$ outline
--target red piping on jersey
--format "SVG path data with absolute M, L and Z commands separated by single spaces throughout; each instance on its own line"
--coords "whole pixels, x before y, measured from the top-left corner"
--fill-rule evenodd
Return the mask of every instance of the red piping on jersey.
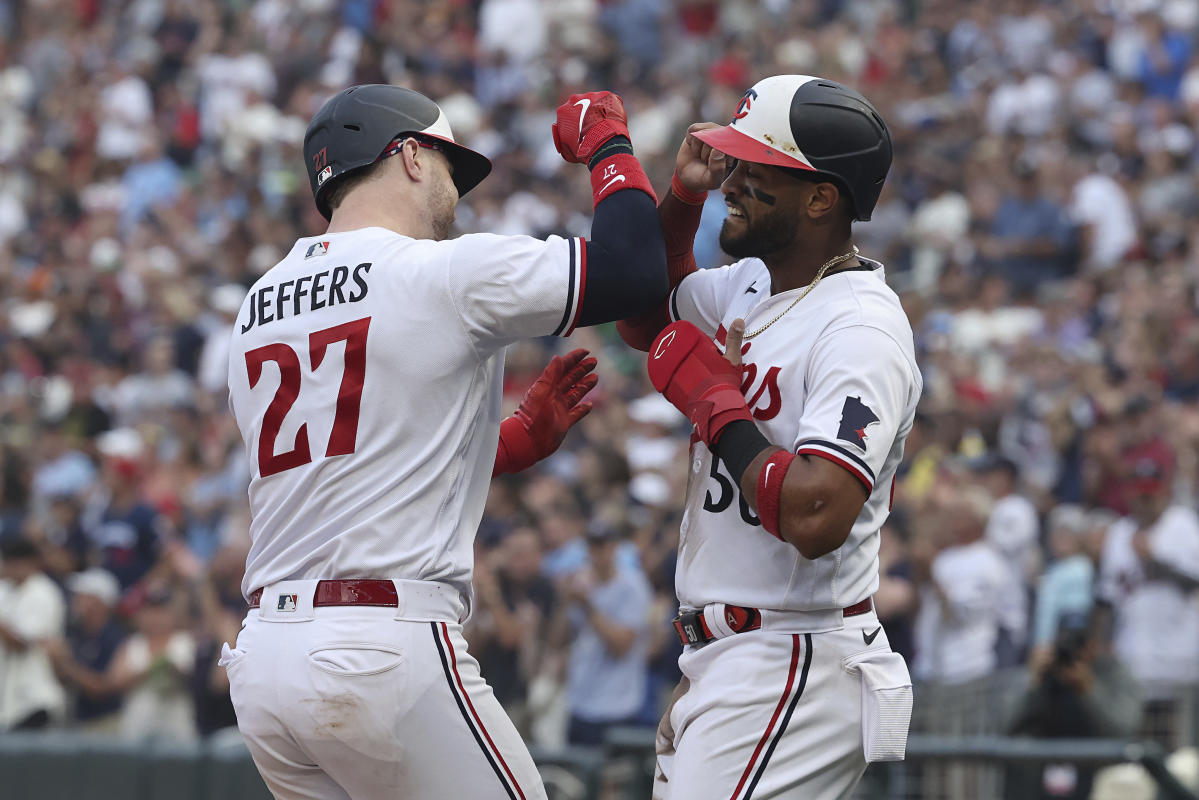
M 440 625 L 444 639 L 449 651 L 449 660 L 452 667 L 455 679 L 469 709 L 472 715 L 495 755 L 522 800 L 527 800 L 524 793 L 498 748 L 495 744 L 474 707 L 469 695 L 464 688 L 457 666 L 455 651 L 446 625 L 443 621 Z
M 579 287 L 578 292 L 578 300 L 574 316 L 568 328 L 562 335 L 564 337 L 570 335 L 577 325 L 581 314 L 585 292 L 586 282 L 586 273 L 587 253 L 586 240 L 582 237 L 578 237 L 579 254 L 578 283 Z
M 818 449 L 805 447 L 801 447 L 797 452 L 797 455 L 813 455 L 818 456 L 833 462 L 844 468 L 848 471 L 862 483 L 868 494 L 873 493 L 873 487 L 868 477 L 859 469 L 850 462 L 826 451 Z
M 753 752 L 749 761 L 730 799 L 736 800 L 750 775 L 763 748 L 769 739 L 780 716 L 793 687 L 798 665 L 799 649 L 799 634 L 792 634 L 793 640 L 793 649 L 786 686 L 766 729 Z

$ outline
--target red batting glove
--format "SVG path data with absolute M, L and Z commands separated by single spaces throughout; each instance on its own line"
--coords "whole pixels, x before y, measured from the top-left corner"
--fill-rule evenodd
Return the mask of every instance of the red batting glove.
M 741 390 L 741 369 L 727 360 L 704 333 L 692 323 L 680 320 L 664 328 L 652 345 L 648 362 L 649 375 L 655 388 L 691 420 L 699 437 L 710 447 L 717 441 L 723 428 L 739 418 L 752 422 L 752 416 Z
M 567 162 L 589 164 L 592 157 L 604 143 L 616 136 L 629 137 L 626 113 L 620 98 L 614 93 L 603 91 L 572 95 L 558 107 L 555 122 L 551 127 L 554 146 Z
M 597 384 L 598 377 L 592 373 L 598 361 L 584 349 L 577 349 L 564 356 L 555 356 L 528 390 L 514 414 L 501 422 L 499 443 L 493 475 L 520 472 L 556 451 L 570 428 L 590 412 L 593 404 L 579 401 Z

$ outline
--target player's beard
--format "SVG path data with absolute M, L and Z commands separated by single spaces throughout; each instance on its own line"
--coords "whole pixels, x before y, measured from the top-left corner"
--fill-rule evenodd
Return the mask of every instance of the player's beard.
M 738 226 L 732 217 L 726 219 L 720 231 L 719 244 L 723 251 L 734 258 L 763 257 L 790 248 L 794 244 L 797 234 L 795 222 L 778 207 L 762 213 L 755 214 L 753 218 L 741 216 L 742 224 Z M 734 226 L 741 229 L 734 231 Z
M 432 217 L 433 237 L 435 241 L 441 241 L 447 239 L 456 217 L 455 210 L 458 199 L 458 194 L 451 180 L 447 177 L 445 181 L 440 181 L 435 184 L 430 197 L 430 209 Z

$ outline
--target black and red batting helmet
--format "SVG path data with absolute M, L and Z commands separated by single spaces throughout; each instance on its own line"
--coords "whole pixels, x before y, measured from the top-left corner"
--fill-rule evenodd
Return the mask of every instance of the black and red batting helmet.
M 328 100 L 309 123 L 304 140 L 304 156 L 316 207 L 327 220 L 332 216 L 327 200 L 329 191 L 340 177 L 377 162 L 394 140 L 406 133 L 439 140 L 438 145 L 453 165 L 453 181 L 461 197 L 490 174 L 491 163 L 486 157 L 456 142 L 444 112 L 434 101 L 414 90 L 385 84 L 366 84 L 347 88 Z
M 874 106 L 862 94 L 834 81 L 806 75 L 779 75 L 760 80 L 742 97 L 730 125 L 696 132 L 696 137 L 729 156 L 740 160 L 811 172 L 814 177 L 828 177 L 849 195 L 855 219 L 870 220 L 892 160 L 892 141 L 887 126 Z

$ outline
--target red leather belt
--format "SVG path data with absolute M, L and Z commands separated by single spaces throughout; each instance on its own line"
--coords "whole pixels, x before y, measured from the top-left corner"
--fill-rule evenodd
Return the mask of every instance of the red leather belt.
M 685 645 L 704 644 L 719 638 L 711 633 L 701 609 L 682 613 L 672 621 L 680 643 Z M 726 623 L 735 634 L 761 629 L 761 612 L 755 608 L 726 605 L 725 610 Z M 857 616 L 871 611 L 873 607 L 871 597 L 841 610 L 844 617 Z
M 374 579 L 349 579 L 345 580 L 322 580 L 317 583 L 313 601 L 313 607 L 332 606 L 352 606 L 357 605 L 387 607 L 398 607 L 398 596 L 394 582 L 390 580 Z M 262 588 L 251 593 L 249 597 L 250 609 L 259 607 L 262 595 Z M 277 599 L 278 609 L 283 611 L 290 600 L 294 604 L 294 597 L 284 594 Z

